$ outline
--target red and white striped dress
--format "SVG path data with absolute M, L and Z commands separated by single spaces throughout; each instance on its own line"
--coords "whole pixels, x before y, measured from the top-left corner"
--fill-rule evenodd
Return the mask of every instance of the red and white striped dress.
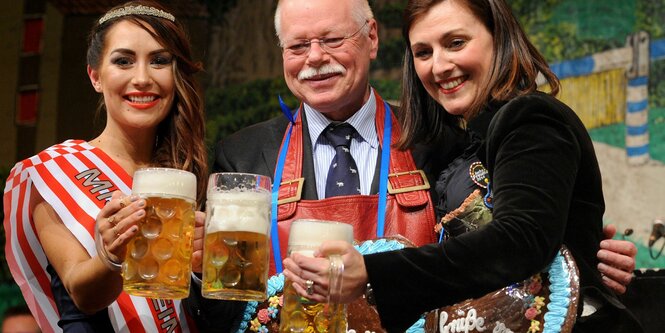
M 94 239 L 95 218 L 115 189 L 127 194 L 131 192 L 132 179 L 120 166 L 101 150 L 81 140 L 69 140 L 47 149 L 36 155 L 16 164 L 8 177 L 4 191 L 4 225 L 6 236 L 5 253 L 10 270 L 20 288 L 28 306 L 37 320 L 43 332 L 60 332 L 58 325 L 59 316 L 50 286 L 50 275 L 45 271 L 48 264 L 46 256 L 37 236 L 30 209 L 30 191 L 35 188 L 92 257 L 96 255 Z M 109 318 L 116 332 L 188 332 L 194 329 L 194 323 L 189 323 L 179 300 L 156 300 L 132 296 L 122 292 L 116 301 L 108 307 Z

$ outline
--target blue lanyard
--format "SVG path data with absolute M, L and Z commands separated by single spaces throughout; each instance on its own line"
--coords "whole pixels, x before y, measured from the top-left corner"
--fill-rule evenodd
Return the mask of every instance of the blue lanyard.
M 385 214 L 387 199 L 387 191 L 388 177 L 390 158 L 391 136 L 392 127 L 391 114 L 391 110 L 388 103 L 384 102 L 385 113 L 384 120 L 384 131 L 382 149 L 380 173 L 379 189 L 378 193 L 379 197 L 377 213 L 377 238 L 380 238 L 384 236 L 385 224 Z
M 285 104 L 280 96 L 279 101 L 282 112 L 290 122 L 287 129 L 287 133 L 283 144 L 280 150 L 278 160 L 275 171 L 274 181 L 272 191 L 271 214 L 271 239 L 276 272 L 280 273 L 283 271 L 278 228 L 278 205 L 279 189 L 293 127 L 299 110 L 293 115 L 291 111 Z M 384 101 L 385 110 L 383 143 L 382 147 L 378 198 L 377 219 L 377 238 L 383 237 L 385 226 L 385 211 L 387 200 L 387 186 L 390 156 L 391 132 L 392 128 L 391 113 L 390 106 Z
M 292 114 L 291 111 L 283 101 L 280 95 L 279 98 L 279 103 L 282 111 L 289 121 L 286 138 L 281 148 L 277 163 L 272 191 L 271 206 L 271 239 L 274 259 L 277 274 L 283 272 L 278 227 L 278 207 L 279 189 L 281 182 L 283 170 L 293 127 L 295 123 L 295 119 L 299 110 Z

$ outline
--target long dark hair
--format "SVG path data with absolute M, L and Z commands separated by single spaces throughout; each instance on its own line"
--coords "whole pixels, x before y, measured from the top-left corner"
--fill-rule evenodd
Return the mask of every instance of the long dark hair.
M 88 65 L 94 69 L 98 69 L 101 63 L 107 33 L 113 25 L 121 21 L 129 21 L 144 29 L 173 55 L 174 59 L 172 68 L 175 82 L 175 95 L 171 112 L 158 126 L 156 144 L 153 152 L 152 163 L 156 166 L 169 167 L 189 171 L 197 175 L 197 203 L 202 203 L 205 196 L 206 181 L 208 176 L 207 153 L 205 140 L 204 106 L 200 87 L 194 76 L 198 72 L 202 70 L 202 64 L 193 60 L 190 43 L 183 27 L 178 20 L 172 21 L 164 18 L 148 15 L 132 14 L 112 18 L 102 23 L 97 22 L 93 27 L 89 36 L 87 55 Z M 132 1 L 113 8 L 109 12 L 123 7 L 140 5 L 150 7 L 168 12 L 158 3 L 151 1 Z
M 544 58 L 527 37 L 505 0 L 410 0 L 404 11 L 403 35 L 406 43 L 403 67 L 401 107 L 400 118 L 403 128 L 399 146 L 403 148 L 411 147 L 418 142 L 429 142 L 440 136 L 442 132 L 450 128 L 459 129 L 462 123 L 461 117 L 450 114 L 435 100 L 428 94 L 416 73 L 410 46 L 409 31 L 415 20 L 425 14 L 434 6 L 444 1 L 455 1 L 467 7 L 474 16 L 483 23 L 493 37 L 493 61 L 486 89 L 481 89 L 469 111 L 472 115 L 476 114 L 490 102 L 505 102 L 518 96 L 534 92 L 537 88 L 536 78 L 540 72 L 549 84 L 551 96 L 558 94 L 560 85 L 558 79 L 550 69 Z

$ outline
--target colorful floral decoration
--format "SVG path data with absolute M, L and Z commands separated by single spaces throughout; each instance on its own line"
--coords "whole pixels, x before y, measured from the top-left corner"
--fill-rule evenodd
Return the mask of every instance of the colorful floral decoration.
M 541 291 L 542 287 L 542 282 L 541 278 L 539 274 L 538 274 L 533 277 L 527 287 L 527 290 L 530 294 L 535 295 L 539 293 Z
M 258 332 L 261 327 L 263 327 L 257 318 L 254 318 L 250 323 L 250 330 L 254 332 Z
M 536 308 L 530 307 L 526 310 L 525 315 L 525 317 L 530 320 L 532 320 L 538 315 L 538 311 Z
M 527 332 L 530 333 L 535 333 L 539 331 L 540 331 L 540 322 L 537 320 L 532 320 L 531 323 L 530 327 Z
M 541 314 L 542 309 L 545 305 L 545 298 L 537 295 L 542 289 L 542 280 L 540 274 L 536 274 L 531 278 L 526 287 L 527 292 L 531 295 L 531 303 L 525 312 L 525 317 L 531 321 L 530 326 L 527 332 L 530 333 L 534 333 L 540 331 L 540 321 L 535 319 L 537 315 Z
M 276 294 L 283 291 L 284 281 L 284 274 L 280 274 L 270 277 L 267 283 L 268 301 L 268 307 L 263 309 L 258 309 L 259 302 L 248 302 L 241 322 L 237 333 L 242 333 L 248 330 L 253 332 L 264 333 L 269 333 L 268 324 L 279 319 L 278 317 L 279 311 L 283 305 L 283 295 L 277 296 Z M 362 254 L 369 254 L 401 249 L 404 248 L 404 244 L 398 241 L 390 239 L 380 239 L 376 240 L 366 241 L 354 246 Z M 422 317 L 411 327 L 405 333 L 417 333 L 424 332 L 424 325 L 425 321 Z M 308 327 L 303 333 L 315 333 L 314 327 Z
M 276 308 L 283 305 L 283 296 L 271 296 L 269 299 L 269 303 L 270 307 Z
M 532 322 L 527 333 L 533 333 L 541 331 L 542 327 L 542 333 L 560 333 L 568 316 L 569 306 L 571 301 L 572 287 L 570 283 L 570 275 L 569 268 L 566 263 L 563 255 L 560 250 L 556 255 L 551 264 L 543 271 L 547 273 L 549 280 L 549 302 L 545 304 L 546 298 L 542 296 L 536 296 L 541 292 L 543 287 L 543 283 L 541 275 L 537 274 L 532 277 L 526 287 L 526 291 L 531 295 L 531 301 L 530 305 L 525 312 L 525 317 Z M 546 312 L 543 317 L 542 325 L 540 321 L 533 319 L 544 311 L 546 306 Z
M 269 322 L 271 318 L 270 317 L 267 309 L 261 309 L 257 314 L 257 319 L 263 324 L 265 324 Z

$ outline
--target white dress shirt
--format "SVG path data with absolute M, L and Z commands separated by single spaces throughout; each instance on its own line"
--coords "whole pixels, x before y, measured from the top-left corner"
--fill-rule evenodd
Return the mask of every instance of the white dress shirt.
M 345 121 L 347 123 L 354 127 L 357 132 L 352 139 L 350 147 L 351 154 L 358 166 L 361 194 L 368 195 L 370 192 L 378 155 L 379 145 L 375 123 L 376 105 L 376 99 L 370 87 L 370 96 L 368 100 L 355 114 Z M 325 191 L 328 171 L 335 154 L 335 150 L 325 136 L 321 135 L 322 131 L 333 122 L 305 103 L 304 108 L 312 146 L 317 192 L 320 199 L 325 198 Z

